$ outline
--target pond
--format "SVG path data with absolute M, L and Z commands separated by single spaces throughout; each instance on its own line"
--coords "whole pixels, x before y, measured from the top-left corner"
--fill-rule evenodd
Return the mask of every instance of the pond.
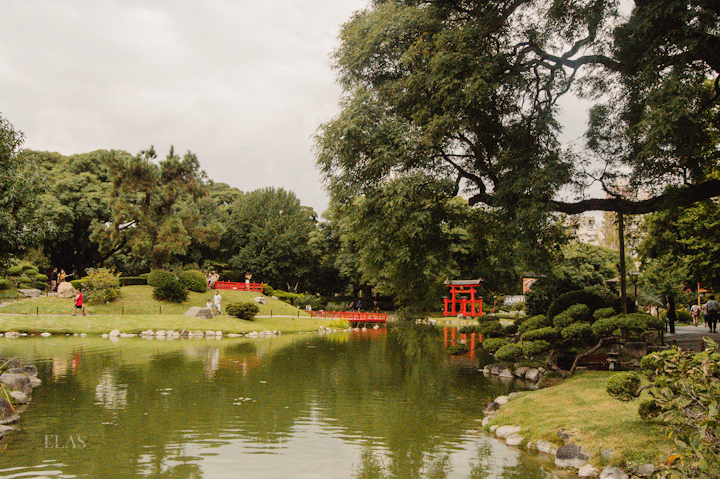
M 68 337 L 0 339 L 0 356 L 16 356 L 37 365 L 43 385 L 34 390 L 32 404 L 21 414 L 20 429 L 0 443 L 0 477 L 207 478 L 217 479 L 232 478 L 434 478 L 551 478 L 547 463 L 509 447 L 481 432 L 482 405 L 500 394 L 507 394 L 517 386 L 495 382 L 482 376 L 476 359 L 449 357 L 443 350 L 443 338 L 427 330 L 379 331 L 284 335 L 278 337 L 171 340 L 124 338 L 114 343 L 108 339 Z

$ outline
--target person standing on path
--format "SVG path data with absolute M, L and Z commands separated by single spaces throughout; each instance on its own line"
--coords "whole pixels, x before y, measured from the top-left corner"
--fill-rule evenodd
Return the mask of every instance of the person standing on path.
M 708 325 L 710 332 L 717 332 L 718 311 L 720 308 L 720 304 L 715 299 L 714 295 L 709 295 L 709 301 L 705 304 L 706 318 L 706 322 Z
M 220 315 L 221 313 L 221 302 L 222 298 L 218 290 L 216 292 L 213 298 L 216 314 Z
M 74 299 L 75 299 L 75 307 L 73 312 L 73 316 L 76 316 L 78 308 L 79 309 L 80 309 L 83 316 L 87 315 L 84 309 L 83 302 L 83 297 L 81 291 L 78 291 Z

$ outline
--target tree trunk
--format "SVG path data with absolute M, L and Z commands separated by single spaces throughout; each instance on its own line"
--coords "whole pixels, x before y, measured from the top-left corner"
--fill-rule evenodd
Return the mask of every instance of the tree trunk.
M 624 237 L 624 217 L 623 213 L 618 213 L 618 236 L 620 255 L 619 271 L 620 279 L 620 287 L 621 309 L 622 313 L 627 314 L 626 274 L 625 252 Z

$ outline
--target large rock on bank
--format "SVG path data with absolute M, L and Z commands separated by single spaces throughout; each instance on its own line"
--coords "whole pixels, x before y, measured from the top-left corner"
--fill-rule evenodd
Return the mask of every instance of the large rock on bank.
M 185 316 L 206 319 L 212 319 L 214 316 L 210 308 L 200 307 L 192 307 L 183 315 Z

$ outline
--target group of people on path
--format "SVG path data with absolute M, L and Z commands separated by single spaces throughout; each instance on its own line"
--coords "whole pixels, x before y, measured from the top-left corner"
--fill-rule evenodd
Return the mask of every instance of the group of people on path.
M 705 322 L 708 327 L 710 332 L 717 332 L 718 315 L 720 312 L 720 303 L 715 299 L 714 295 L 710 295 L 708 300 L 702 307 L 697 304 L 693 304 L 690 309 L 690 311 L 693 321 L 694 326 L 698 326 L 701 311 L 705 319 Z

